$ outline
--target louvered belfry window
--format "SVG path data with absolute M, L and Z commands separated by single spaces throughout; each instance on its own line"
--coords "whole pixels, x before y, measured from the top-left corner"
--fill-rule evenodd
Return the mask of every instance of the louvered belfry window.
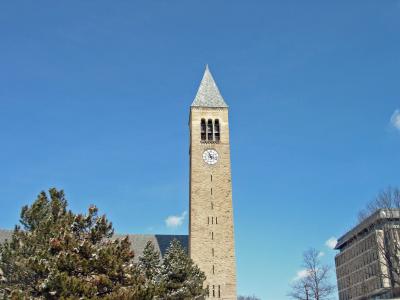
M 214 122 L 214 127 L 215 141 L 220 141 L 220 124 L 218 119 L 217 118 Z
M 215 119 L 215 120 L 210 119 L 206 120 L 207 119 L 201 119 L 201 124 L 200 128 L 201 136 L 201 141 L 207 141 L 205 140 L 219 142 L 221 137 L 220 124 L 219 119 Z
M 210 141 L 214 140 L 213 139 L 213 123 L 211 119 L 208 119 L 207 126 L 207 137 L 209 138 L 206 138 Z
M 201 140 L 204 141 L 206 140 L 206 123 L 205 119 L 201 119 Z

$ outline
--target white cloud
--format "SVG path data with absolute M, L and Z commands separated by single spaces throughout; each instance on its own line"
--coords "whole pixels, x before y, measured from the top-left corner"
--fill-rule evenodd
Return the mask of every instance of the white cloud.
M 325 245 L 331 249 L 334 249 L 337 243 L 337 239 L 334 237 L 332 237 L 328 239 L 325 243 Z
M 324 256 L 325 254 L 325 253 L 321 251 L 321 252 L 318 253 L 318 258 L 320 258 Z
M 167 227 L 172 228 L 176 228 L 182 225 L 185 218 L 187 214 L 187 213 L 185 210 L 181 215 L 175 216 L 168 216 L 166 220 L 165 221 Z
M 400 110 L 398 109 L 396 109 L 392 115 L 390 121 L 393 127 L 400 131 Z
M 305 269 L 301 270 L 299 270 L 296 275 L 293 279 L 293 281 L 296 281 L 304 278 L 309 275 L 309 270 Z

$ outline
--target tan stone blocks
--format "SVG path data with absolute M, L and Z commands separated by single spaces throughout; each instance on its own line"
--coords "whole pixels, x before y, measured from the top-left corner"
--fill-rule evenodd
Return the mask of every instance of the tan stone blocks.
M 210 298 L 231 299 L 236 299 L 236 265 L 234 245 L 233 213 L 232 202 L 231 169 L 230 156 L 228 108 L 214 108 L 192 107 L 190 117 L 190 213 L 189 246 L 190 255 L 195 262 L 206 274 L 207 278 L 206 283 L 210 289 Z M 201 141 L 200 127 L 201 119 L 210 120 L 220 120 L 220 142 Z M 219 161 L 213 165 L 208 165 L 202 158 L 202 153 L 209 148 L 218 151 Z

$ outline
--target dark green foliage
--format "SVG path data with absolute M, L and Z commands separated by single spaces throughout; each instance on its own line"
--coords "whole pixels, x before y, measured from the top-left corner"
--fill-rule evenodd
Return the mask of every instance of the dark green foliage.
M 160 254 L 155 249 L 154 245 L 149 241 L 146 245 L 144 250 L 142 256 L 139 257 L 139 261 L 138 265 L 139 269 L 146 280 L 145 284 L 145 288 L 150 296 L 157 297 L 160 293 L 160 267 L 161 269 L 160 260 Z M 151 297 L 148 299 L 152 299 Z
M 11 239 L 0 245 L 0 298 L 11 299 L 97 299 L 120 300 L 172 299 L 194 299 L 206 293 L 202 286 L 206 276 L 193 263 L 177 240 L 173 241 L 167 251 L 164 261 L 161 265 L 159 254 L 149 242 L 136 265 L 133 260 L 134 256 L 128 238 L 112 240 L 113 228 L 105 216 L 98 216 L 98 209 L 92 205 L 86 214 L 75 214 L 68 210 L 64 193 L 53 188 L 49 190 L 49 196 L 43 191 L 31 206 L 22 207 L 20 225 L 16 226 Z
M 160 254 L 155 249 L 152 243 L 148 242 L 144 250 L 143 254 L 139 259 L 139 267 L 146 280 L 146 286 L 149 292 L 152 291 L 155 299 L 198 299 L 206 294 L 206 290 L 203 287 L 205 276 L 188 256 L 178 240 L 173 240 L 166 252 L 163 262 L 160 264 Z
M 16 226 L 11 240 L 0 246 L 0 268 L 3 273 L 3 280 L 0 284 L 0 291 L 18 298 L 26 297 L 52 299 L 102 298 L 113 299 L 140 299 L 144 281 L 133 262 L 134 255 L 130 248 L 130 244 L 127 238 L 120 240 L 111 240 L 113 233 L 112 224 L 103 216 L 98 216 L 98 209 L 94 206 L 90 207 L 87 214 L 74 214 L 67 209 L 67 202 L 62 191 L 50 189 L 50 200 L 44 191 L 38 197 L 32 205 L 23 207 L 21 214 L 21 220 L 22 228 Z
M 163 297 L 167 299 L 193 299 L 197 297 L 206 295 L 207 291 L 203 288 L 203 284 L 206 278 L 204 273 L 198 268 L 188 256 L 178 240 L 173 240 L 165 255 L 161 271 L 161 284 L 163 292 L 162 293 Z
M 159 252 L 156 251 L 154 246 L 152 242 L 148 241 L 146 245 L 142 255 L 139 259 L 139 267 L 140 269 L 143 273 L 147 280 L 152 281 L 158 281 L 160 276 L 160 256 Z

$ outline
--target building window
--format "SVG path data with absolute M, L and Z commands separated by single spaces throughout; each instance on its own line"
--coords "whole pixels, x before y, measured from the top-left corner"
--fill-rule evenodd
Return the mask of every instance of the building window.
M 213 193 L 213 189 L 211 187 L 210 191 L 211 189 L 211 196 Z
M 212 240 L 214 240 L 214 235 L 212 231 L 211 234 Z
M 213 285 L 213 297 L 215 297 L 215 285 Z
M 211 286 L 207 285 L 207 292 L 209 298 L 210 296 L 210 287 Z
M 212 201 L 211 204 L 211 208 L 213 211 L 214 206 Z
M 212 249 L 212 256 L 214 257 L 215 254 L 214 249 L 213 247 Z
M 208 216 L 208 226 L 210 223 L 210 218 Z
M 212 173 L 211 176 L 211 183 L 213 179 Z
M 213 220 L 214 222 L 214 217 L 212 217 L 211 220 L 211 224 L 215 224 L 214 223 Z
M 216 216 L 215 221 L 216 221 L 215 224 L 218 224 L 218 220 Z
M 221 292 L 220 285 L 218 285 L 218 298 L 222 297 L 221 296 Z
M 206 140 L 206 123 L 205 119 L 201 119 L 201 140 L 204 141 Z
M 213 140 L 213 123 L 211 119 L 209 119 L 207 123 L 207 130 L 208 140 L 211 141 Z
M 216 141 L 220 141 L 220 126 L 219 121 L 217 118 L 214 123 L 214 129 L 215 139 Z
M 212 269 L 212 273 L 215 274 L 215 266 L 213 264 Z

